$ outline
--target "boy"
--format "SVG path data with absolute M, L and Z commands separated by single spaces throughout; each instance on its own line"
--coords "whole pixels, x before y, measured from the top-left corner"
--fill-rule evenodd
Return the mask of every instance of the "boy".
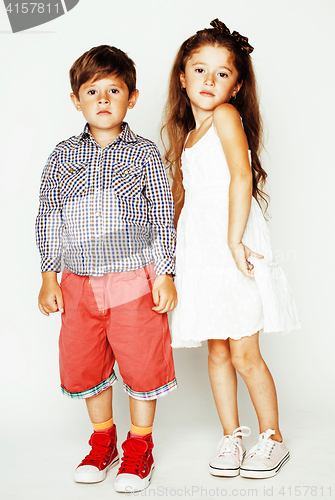
M 86 52 L 74 63 L 70 71 L 73 105 L 84 114 L 87 123 L 82 133 L 58 144 L 50 157 L 42 175 L 39 212 L 36 223 L 37 242 L 40 250 L 43 282 L 39 296 L 39 310 L 46 315 L 59 310 L 63 315 L 59 344 L 61 388 L 63 393 L 73 398 L 85 398 L 94 431 L 90 439 L 91 451 L 77 467 L 74 477 L 76 482 L 93 483 L 105 480 L 107 470 L 119 463 L 112 409 L 112 385 L 116 380 L 113 367 L 116 358 L 130 404 L 131 430 L 122 446 L 124 453 L 114 486 L 118 492 L 139 491 L 149 486 L 154 467 L 152 453 L 153 443 L 151 434 L 157 397 L 168 393 L 177 386 L 175 377 L 166 312 L 175 308 L 177 300 L 174 284 L 171 276 L 174 272 L 175 230 L 173 224 L 173 201 L 157 148 L 153 143 L 134 134 L 123 120 L 128 109 L 134 108 L 138 97 L 134 63 L 125 53 L 114 47 L 103 45 Z M 61 256 L 65 264 L 60 287 L 56 277 L 61 268 Z

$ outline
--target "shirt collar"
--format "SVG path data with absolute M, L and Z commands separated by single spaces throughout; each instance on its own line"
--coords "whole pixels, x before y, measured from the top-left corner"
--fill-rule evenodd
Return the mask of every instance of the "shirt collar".
M 115 139 L 115 140 L 122 141 L 128 143 L 135 142 L 139 139 L 137 139 L 137 135 L 131 130 L 127 122 L 122 122 L 121 127 L 121 132 Z M 89 139 L 95 141 L 90 131 L 88 122 L 86 124 L 83 131 L 78 137 L 79 141 Z

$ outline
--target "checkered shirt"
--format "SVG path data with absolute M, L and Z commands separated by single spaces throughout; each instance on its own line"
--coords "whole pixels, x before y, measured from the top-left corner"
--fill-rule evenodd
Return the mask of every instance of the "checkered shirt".
M 101 276 L 106 273 L 134 270 L 154 262 L 156 275 L 174 274 L 175 250 L 174 208 L 171 192 L 158 150 L 154 143 L 133 133 L 124 121 L 121 134 L 110 144 L 103 148 L 94 140 L 87 123 L 82 133 L 58 144 L 50 156 L 42 174 L 39 211 L 36 221 L 36 238 L 41 256 L 41 271 L 61 271 L 61 257 L 68 269 L 76 274 Z

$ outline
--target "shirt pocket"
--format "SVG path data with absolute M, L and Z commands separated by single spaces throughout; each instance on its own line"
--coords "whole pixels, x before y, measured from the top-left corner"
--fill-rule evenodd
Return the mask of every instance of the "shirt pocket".
M 87 190 L 88 170 L 84 163 L 77 163 L 63 162 L 60 171 L 60 182 L 59 180 L 60 192 L 61 198 L 65 200 L 82 196 L 86 194 Z
M 134 163 L 130 164 L 119 163 L 114 166 L 113 178 L 111 187 L 113 191 L 116 196 L 123 198 L 129 198 L 138 197 L 141 195 L 143 188 L 142 183 L 143 165 Z

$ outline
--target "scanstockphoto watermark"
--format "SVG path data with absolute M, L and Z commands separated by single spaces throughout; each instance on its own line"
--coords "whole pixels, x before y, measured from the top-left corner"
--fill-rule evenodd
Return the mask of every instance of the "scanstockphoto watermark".
M 148 489 L 138 492 L 126 492 L 126 495 L 133 497 L 146 497 L 150 498 L 159 497 L 194 498 L 222 498 L 231 496 L 240 497 L 254 497 L 261 496 L 256 488 L 250 489 L 246 489 L 238 488 L 230 489 L 215 487 L 217 488 L 207 488 L 207 487 L 192 485 L 194 486 L 187 486 L 176 488 L 161 486 L 155 488 L 151 487 Z
M 151 487 L 147 489 L 137 492 L 126 492 L 125 496 L 150 498 L 161 497 L 188 498 L 202 499 L 203 498 L 225 498 L 229 497 L 238 498 L 265 498 L 272 497 L 277 499 L 286 497 L 290 498 L 295 497 L 307 498 L 320 497 L 332 497 L 333 491 L 331 486 L 301 485 L 279 486 L 266 486 L 255 488 L 210 488 L 201 486 L 193 485 L 194 486 L 172 487 L 159 486 L 155 488 Z
M 277 262 L 278 263 L 293 262 L 297 262 L 297 254 L 296 250 L 292 249 L 288 249 L 284 250 L 277 249 L 274 253 L 274 257 Z
M 13 33 L 19 32 L 44 24 L 65 14 L 74 8 L 79 2 L 79 0 L 54 0 L 33 2 L 19 1 L 12 1 L 4 0 L 4 4 L 10 23 Z

